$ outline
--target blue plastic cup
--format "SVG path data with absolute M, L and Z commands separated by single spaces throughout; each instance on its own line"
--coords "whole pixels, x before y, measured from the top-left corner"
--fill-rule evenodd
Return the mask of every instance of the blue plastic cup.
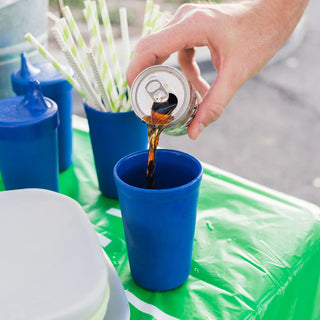
M 139 152 L 126 156 L 117 163 L 114 169 L 115 181 L 117 185 L 125 235 L 131 273 L 136 283 L 149 290 L 160 291 L 173 289 L 183 284 L 189 275 L 191 266 L 193 242 L 200 182 L 202 177 L 202 167 L 199 161 L 190 155 L 179 151 L 161 149 L 157 151 L 154 177 L 156 189 L 146 189 L 146 173 L 148 158 L 148 151 Z
M 58 191 L 58 143 L 57 139 L 58 117 L 57 106 L 55 102 L 47 98 L 43 98 L 39 82 L 35 81 L 29 83 L 29 90 L 26 96 L 19 96 L 0 100 L 0 169 L 4 185 L 6 190 L 26 188 L 41 188 L 54 191 Z
M 28 89 L 28 84 L 30 80 L 38 80 L 40 83 L 43 95 L 53 100 L 57 104 L 60 122 L 58 130 L 59 165 L 59 171 L 65 171 L 72 163 L 72 125 L 73 103 L 73 88 L 69 82 L 48 62 L 44 62 L 32 65 L 27 60 L 23 52 L 21 55 L 21 67 L 13 72 L 11 76 L 12 88 L 17 95 L 25 95 Z
M 117 161 L 126 155 L 134 152 L 146 149 L 148 144 L 147 131 L 147 126 L 137 117 L 133 111 L 123 112 L 104 112 L 93 109 L 84 102 L 84 104 L 89 126 L 90 136 L 97 176 L 100 190 L 103 195 L 112 198 L 118 198 L 117 189 L 114 181 L 113 172 L 113 168 Z

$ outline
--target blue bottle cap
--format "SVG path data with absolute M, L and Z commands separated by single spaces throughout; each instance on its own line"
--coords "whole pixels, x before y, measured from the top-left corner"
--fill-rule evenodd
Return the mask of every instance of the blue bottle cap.
M 39 81 L 45 96 L 53 96 L 61 93 L 66 90 L 70 90 L 72 86 L 52 65 L 51 63 L 47 62 L 38 63 L 33 65 L 29 62 L 24 53 L 21 53 L 21 67 L 13 72 L 11 75 L 12 86 L 14 91 L 18 94 L 26 91 L 30 80 L 37 80 Z
M 50 133 L 57 128 L 59 123 L 56 103 L 50 99 L 43 97 L 39 81 L 35 80 L 36 81 L 29 81 L 27 96 L 19 96 L 0 100 L 0 139 L 9 140 L 26 140 L 40 137 Z

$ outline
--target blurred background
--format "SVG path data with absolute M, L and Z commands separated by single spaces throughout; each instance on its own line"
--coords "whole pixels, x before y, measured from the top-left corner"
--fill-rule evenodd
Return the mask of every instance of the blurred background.
M 177 137 L 160 135 L 160 147 L 182 150 L 195 156 L 202 161 L 265 186 L 320 205 L 320 84 L 320 1 L 311 0 L 302 20 L 287 43 L 261 73 L 246 82 L 230 103 L 219 120 L 207 127 L 196 141 L 190 140 L 187 136 Z M 118 7 L 126 7 L 128 11 L 129 30 L 132 44 L 141 34 L 145 4 L 145 0 L 107 0 L 114 35 L 117 40 L 120 36 Z M 42 27 L 44 21 L 38 18 L 25 32 L 30 31 L 44 43 L 48 44 L 49 51 L 59 60 L 64 60 L 50 31 L 52 24 L 47 22 L 47 34 Z M 204 77 L 211 85 L 217 74 L 211 64 L 209 52 L 206 48 L 198 48 L 197 59 Z M 0 8 L 0 71 L 3 70 L 7 54 L 4 29 L 1 24 L 6 24 L 5 16 L 1 14 L 8 4 L 13 4 L 19 0 L 1 0 Z M 64 0 L 64 5 L 69 5 L 85 36 L 86 28 L 82 12 L 83 0 Z M 38 0 L 31 3 L 31 0 L 21 0 L 27 9 L 26 2 L 30 2 L 30 11 L 37 7 L 34 2 L 42 3 L 42 10 L 48 10 L 59 16 L 58 0 Z M 173 13 L 185 1 L 165 0 L 155 0 L 161 10 Z M 80 116 L 85 117 L 80 95 L 75 94 L 74 113 Z M 174 55 L 167 63 L 176 66 L 176 60 Z M 121 56 L 121 49 L 117 52 Z

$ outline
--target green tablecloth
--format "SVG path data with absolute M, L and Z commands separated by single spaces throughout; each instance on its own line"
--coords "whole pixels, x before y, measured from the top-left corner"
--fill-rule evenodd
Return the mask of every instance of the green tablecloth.
M 76 117 L 74 135 L 74 165 L 66 171 L 60 174 L 60 192 L 74 198 L 82 205 L 100 236 L 101 243 L 116 269 L 126 290 L 131 310 L 131 319 L 184 319 L 275 319 L 279 320 L 294 319 L 300 320 L 320 319 L 320 208 L 309 203 L 263 187 L 203 163 L 204 173 L 200 193 L 191 273 L 187 281 L 177 289 L 163 293 L 147 291 L 135 284 L 130 274 L 119 205 L 118 201 L 106 198 L 99 192 L 89 137 L 87 130 L 77 129 L 82 122 Z

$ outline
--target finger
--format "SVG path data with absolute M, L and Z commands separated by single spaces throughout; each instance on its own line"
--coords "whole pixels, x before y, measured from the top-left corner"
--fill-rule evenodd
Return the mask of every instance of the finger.
M 193 14 L 193 13 L 200 5 L 201 4 L 196 4 L 186 3 L 180 6 L 179 7 L 175 13 L 171 18 L 166 24 L 166 26 L 172 25 L 184 19 Z
M 240 88 L 241 84 L 236 82 L 232 79 L 232 72 L 226 73 L 221 71 L 214 83 L 208 91 L 199 105 L 198 110 L 195 117 L 189 126 L 188 130 L 188 134 L 191 139 L 196 139 L 207 125 L 216 120 L 220 117 L 224 109 L 230 101 L 238 89 Z
M 140 39 L 135 48 L 134 53 L 127 71 L 127 76 L 128 84 L 131 85 L 136 76 L 144 69 L 153 65 L 162 63 L 173 53 L 187 48 L 191 48 L 195 46 L 202 46 L 207 45 L 207 41 L 204 37 L 202 38 L 194 29 L 190 23 L 185 23 L 185 19 L 183 21 L 173 25 L 171 25 L 158 32 Z
M 195 51 L 194 47 L 189 49 L 184 49 L 178 52 L 178 62 L 187 78 L 195 87 L 197 89 L 201 96 L 203 96 L 206 94 L 210 87 L 208 83 L 201 77 L 201 74 L 200 69 L 195 59 Z

